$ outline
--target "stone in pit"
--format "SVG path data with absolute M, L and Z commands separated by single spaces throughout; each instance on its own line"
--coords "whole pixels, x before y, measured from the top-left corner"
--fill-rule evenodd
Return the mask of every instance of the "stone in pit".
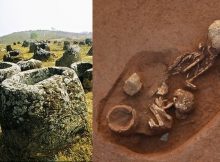
M 139 92 L 142 86 L 142 85 L 139 75 L 137 73 L 133 73 L 125 82 L 123 88 L 124 92 L 129 95 L 132 96 Z

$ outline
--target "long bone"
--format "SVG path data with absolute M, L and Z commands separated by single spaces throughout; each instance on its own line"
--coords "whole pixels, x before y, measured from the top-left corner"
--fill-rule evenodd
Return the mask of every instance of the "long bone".
M 175 75 L 181 73 L 186 73 L 187 71 L 186 80 L 186 84 L 187 86 L 192 88 L 196 88 L 197 87 L 193 84 L 192 83 L 194 79 L 201 75 L 206 71 L 213 65 L 215 60 L 217 56 L 217 52 L 216 49 L 212 48 L 211 46 L 207 46 L 200 44 L 199 45 L 199 51 L 201 51 L 201 53 L 196 52 L 188 53 L 178 57 L 177 58 L 172 65 L 168 67 L 168 71 L 173 75 Z

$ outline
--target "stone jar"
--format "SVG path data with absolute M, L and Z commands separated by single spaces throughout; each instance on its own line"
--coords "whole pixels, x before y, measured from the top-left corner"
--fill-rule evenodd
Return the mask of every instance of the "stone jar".
M 0 83 L 7 78 L 12 76 L 13 75 L 21 71 L 20 67 L 17 65 L 13 63 L 7 62 L 0 62 Z
M 51 54 L 50 52 L 38 47 L 37 46 L 37 50 L 35 50 L 33 57 L 33 59 L 44 61 L 48 60 L 50 58 Z
M 56 66 L 65 67 L 70 67 L 72 63 L 76 62 L 80 60 L 80 47 L 77 45 L 75 45 L 70 47 L 64 52 L 62 57 L 56 60 L 55 64 Z
M 39 60 L 34 59 L 30 59 L 30 60 L 23 61 L 23 60 L 18 62 L 17 65 L 20 66 L 21 70 L 24 71 L 32 69 L 41 68 L 42 66 L 42 62 Z
M 71 69 L 63 67 L 52 67 L 50 68 L 42 68 L 21 72 L 2 82 L 2 86 L 0 92 L 2 105 L 0 119 L 3 135 L 3 142 L 13 158 L 21 157 L 33 157 L 37 155 L 43 155 L 54 154 L 66 147 L 75 141 L 75 137 L 81 134 L 86 130 L 87 126 L 86 118 L 87 112 L 84 92 L 81 84 L 75 72 Z

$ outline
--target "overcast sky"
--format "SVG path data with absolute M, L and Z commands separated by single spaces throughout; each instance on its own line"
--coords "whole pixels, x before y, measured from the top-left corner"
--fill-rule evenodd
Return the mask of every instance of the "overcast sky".
M 50 30 L 54 28 L 58 30 L 73 32 L 92 32 L 92 0 L 0 0 L 0 36 L 8 34 L 19 31 L 32 30 L 41 29 Z

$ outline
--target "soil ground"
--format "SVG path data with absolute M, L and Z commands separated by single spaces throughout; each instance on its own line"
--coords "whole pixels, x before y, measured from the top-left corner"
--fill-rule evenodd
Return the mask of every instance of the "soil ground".
M 213 67 L 207 72 L 194 82 L 200 88 L 195 93 L 195 111 L 191 114 L 187 120 L 183 121 L 174 120 L 174 126 L 170 133 L 168 142 L 162 143 L 158 137 L 150 137 L 138 135 L 134 135 L 129 137 L 122 137 L 114 134 L 107 128 L 105 117 L 109 108 L 119 103 L 128 103 L 135 107 L 138 112 L 141 112 L 149 101 L 147 97 L 147 90 L 155 80 L 160 79 L 162 71 L 178 56 L 188 51 L 192 51 L 196 50 L 200 42 L 206 42 L 208 27 L 214 20 L 220 19 L 220 4 L 218 0 L 207 1 L 205 0 L 187 0 L 183 1 L 179 0 L 174 1 L 170 0 L 165 1 L 153 0 L 112 1 L 108 0 L 104 2 L 100 0 L 94 0 L 94 54 L 94 87 L 93 91 L 95 95 L 94 97 L 93 152 L 93 161 L 112 161 L 117 162 L 126 161 L 145 162 L 152 161 L 187 162 L 219 161 L 220 140 L 219 95 L 219 81 L 220 77 L 219 64 L 219 58 Z M 140 94 L 133 98 L 127 98 L 122 92 L 122 82 L 136 70 L 144 79 L 146 89 L 143 89 Z M 170 79 L 170 95 L 177 88 L 181 87 L 183 82 L 180 76 Z

